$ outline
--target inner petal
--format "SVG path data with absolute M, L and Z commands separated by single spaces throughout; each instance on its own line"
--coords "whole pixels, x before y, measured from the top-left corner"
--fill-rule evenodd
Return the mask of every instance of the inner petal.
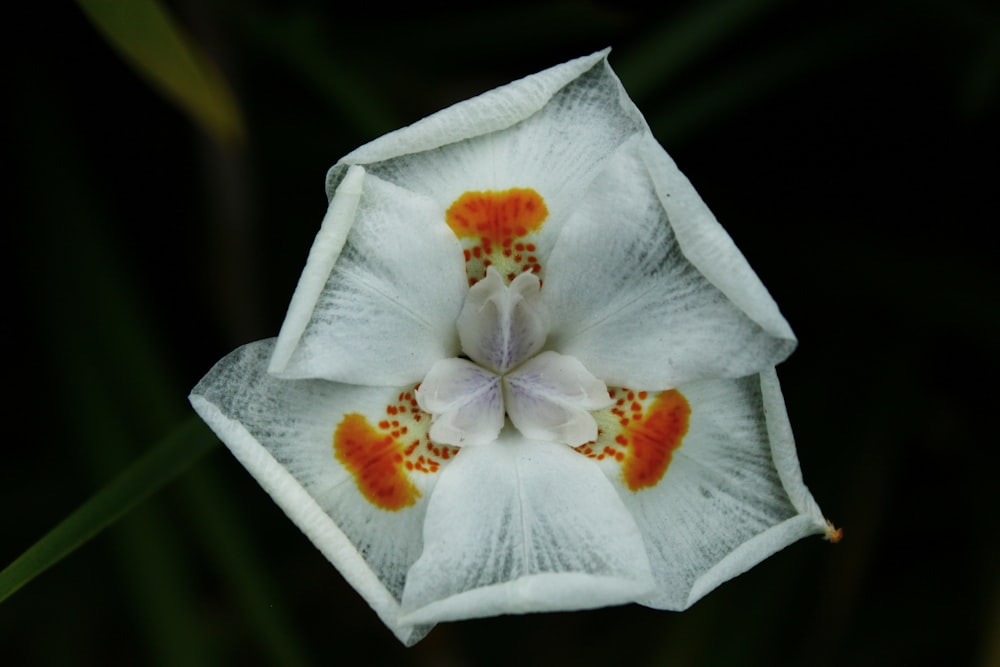
M 507 413 L 513 423 L 525 437 L 564 443 L 574 447 L 596 439 L 598 432 L 597 424 L 589 411 L 609 407 L 613 402 L 604 383 L 593 375 L 575 358 L 547 351 L 532 359 L 504 377 L 504 399 Z
M 432 422 L 429 433 L 432 440 L 438 443 L 458 446 L 487 444 L 496 440 L 504 423 L 504 409 L 500 377 L 465 359 L 451 358 L 437 361 L 415 392 L 417 401 L 421 409 L 432 414 Z
M 470 288 L 457 323 L 458 330 L 463 352 L 480 365 L 502 374 L 526 360 L 543 347 L 548 331 L 548 324 L 540 297 L 540 282 L 535 275 L 528 273 L 519 274 L 508 287 L 495 268 L 489 267 L 485 279 Z

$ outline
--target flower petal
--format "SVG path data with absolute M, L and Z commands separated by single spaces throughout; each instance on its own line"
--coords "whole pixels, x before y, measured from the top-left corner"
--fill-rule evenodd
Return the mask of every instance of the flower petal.
M 649 594 L 651 583 L 644 547 L 635 524 L 597 466 L 563 445 L 527 440 L 507 428 L 495 445 L 463 449 L 441 476 L 428 506 L 424 534 L 424 551 L 409 572 L 403 596 L 404 621 L 417 624 L 501 614 L 589 608 L 625 603 Z
M 575 358 L 546 350 L 504 377 L 504 398 L 507 412 L 513 424 L 527 438 L 549 441 L 575 446 L 597 438 L 597 425 L 589 411 L 607 407 L 612 404 L 606 385 L 594 376 Z
M 277 380 L 264 371 L 274 346 L 274 339 L 243 346 L 219 362 L 194 389 L 190 398 L 192 405 L 267 492 L 373 608 L 402 642 L 412 645 L 430 630 L 429 626 L 414 627 L 399 622 L 400 603 L 406 572 L 422 551 L 422 528 L 427 502 L 438 475 L 428 471 L 408 475 L 416 491 L 411 503 L 391 512 L 379 507 L 363 494 L 356 477 L 335 455 L 334 430 L 345 413 L 362 413 L 376 418 L 401 390 L 390 388 L 362 388 L 317 380 Z M 372 469 L 394 463 L 377 458 L 391 456 L 391 451 L 374 454 L 359 473 L 370 476 Z
M 436 361 L 415 393 L 421 409 L 434 415 L 429 435 L 435 442 L 459 446 L 476 445 L 487 445 L 496 439 L 504 424 L 504 408 L 500 377 L 465 359 L 451 358 Z
M 692 203 L 679 208 L 672 203 L 672 189 L 660 194 L 647 165 L 647 153 L 663 151 L 648 137 L 631 141 L 618 152 L 580 202 L 571 224 L 566 226 L 549 259 L 543 295 L 551 320 L 548 347 L 578 358 L 589 370 L 607 383 L 660 391 L 693 380 L 714 377 L 738 377 L 759 371 L 784 359 L 794 348 L 795 340 L 767 293 L 728 238 L 710 216 L 697 222 L 712 230 L 702 235 L 697 257 L 710 254 L 707 244 L 714 243 L 715 261 L 723 266 L 708 276 L 690 260 L 676 230 L 681 221 L 686 234 L 693 235 L 693 226 L 685 218 Z M 738 300 L 710 281 L 721 276 L 725 285 L 734 280 L 745 283 Z M 681 178 L 678 171 L 664 187 L 677 187 L 683 196 L 698 197 L 676 186 Z
M 633 491 L 626 485 L 621 468 L 610 459 L 600 463 L 642 530 L 659 592 L 639 602 L 651 607 L 678 610 L 686 608 L 725 581 L 741 573 L 791 543 L 807 535 L 824 533 L 828 525 L 802 482 L 784 406 L 773 368 L 761 374 L 733 380 L 710 380 L 680 387 L 690 406 L 689 428 L 660 483 Z
M 444 211 L 431 201 L 367 174 L 359 167 L 353 169 L 332 198 L 325 221 L 315 241 L 281 331 L 270 371 L 282 377 L 299 378 L 315 377 L 355 384 L 399 385 L 418 382 L 436 360 L 457 354 L 458 344 L 454 326 L 467 287 L 460 245 L 444 222 Z
M 508 287 L 496 270 L 490 267 L 485 278 L 470 288 L 457 323 L 462 350 L 475 362 L 500 374 L 504 373 L 540 350 L 545 343 L 548 327 L 540 302 L 540 282 L 534 274 L 520 273 Z
M 608 64 L 606 50 L 549 69 L 452 106 L 406 128 L 377 139 L 346 156 L 328 173 L 328 191 L 341 181 L 349 165 L 363 164 L 370 172 L 410 190 L 430 196 L 445 210 L 467 191 L 503 191 L 514 188 L 530 188 L 542 195 L 550 214 L 537 236 L 531 238 L 542 266 L 564 222 L 609 155 L 629 137 L 646 129 L 641 116 L 624 94 L 620 82 Z

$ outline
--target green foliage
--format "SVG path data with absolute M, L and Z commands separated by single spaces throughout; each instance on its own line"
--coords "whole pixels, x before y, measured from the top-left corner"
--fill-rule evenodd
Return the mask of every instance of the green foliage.
M 206 131 L 223 144 L 243 142 L 245 131 L 241 113 L 226 82 L 214 64 L 186 34 L 157 0 L 77 0 L 80 6 L 94 26 L 117 51 L 152 85 L 186 113 Z
M 113 481 L 78 508 L 0 573 L 0 601 L 4 600 L 30 581 L 119 519 L 148 497 L 156 492 L 196 462 L 217 444 L 213 435 L 196 417 L 188 417 L 171 434 L 155 445 L 143 456 Z

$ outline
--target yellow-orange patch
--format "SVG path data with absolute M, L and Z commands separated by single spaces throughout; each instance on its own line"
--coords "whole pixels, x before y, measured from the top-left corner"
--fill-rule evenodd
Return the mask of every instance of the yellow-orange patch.
M 485 276 L 487 267 L 494 266 L 509 281 L 526 270 L 539 274 L 541 268 L 531 236 L 539 230 L 548 216 L 548 210 L 543 198 L 531 188 L 513 188 L 501 191 L 468 191 L 459 196 L 446 211 L 446 222 L 462 242 L 470 285 Z
M 621 465 L 622 479 L 631 491 L 635 491 L 654 486 L 662 479 L 672 459 L 672 454 L 681 444 L 687 432 L 691 410 L 687 400 L 679 391 L 673 390 L 662 392 L 633 391 L 627 388 L 613 388 L 608 391 L 615 403 L 612 407 L 595 415 L 599 425 L 598 440 L 577 447 L 576 451 L 598 461 L 613 460 Z
M 334 433 L 334 450 L 336 458 L 352 473 L 361 492 L 368 501 L 383 509 L 395 511 L 414 504 L 420 493 L 402 470 L 403 448 L 396 439 L 373 428 L 363 415 L 353 413 L 345 416 Z
M 679 446 L 688 429 L 690 407 L 683 395 L 674 389 L 660 394 L 641 419 L 632 419 L 621 435 L 630 445 L 623 463 L 622 474 L 629 488 L 634 491 L 655 485 L 664 475 L 671 460 L 673 451 Z
M 337 426 L 333 436 L 334 455 L 352 474 L 361 493 L 372 504 L 384 510 L 394 511 L 413 505 L 421 495 L 419 488 L 413 484 L 411 476 L 415 474 L 434 474 L 457 453 L 457 448 L 435 445 L 428 436 L 431 415 L 421 411 L 412 390 L 400 392 L 395 401 L 385 407 L 384 415 L 373 425 L 364 415 L 353 413 L 346 415 Z

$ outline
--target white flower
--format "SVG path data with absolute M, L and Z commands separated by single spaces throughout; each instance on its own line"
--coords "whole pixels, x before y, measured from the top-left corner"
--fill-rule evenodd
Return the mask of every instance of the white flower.
M 766 290 L 697 194 L 656 141 L 601 53 L 561 65 L 459 104 L 360 148 L 341 160 L 328 174 L 329 208 L 277 339 L 244 346 L 221 361 L 192 392 L 191 403 L 252 474 L 406 645 L 418 641 L 438 621 L 511 613 L 588 608 L 631 602 L 666 609 L 685 609 L 713 588 L 802 536 L 830 531 L 801 477 L 774 366 L 792 352 L 796 339 Z

